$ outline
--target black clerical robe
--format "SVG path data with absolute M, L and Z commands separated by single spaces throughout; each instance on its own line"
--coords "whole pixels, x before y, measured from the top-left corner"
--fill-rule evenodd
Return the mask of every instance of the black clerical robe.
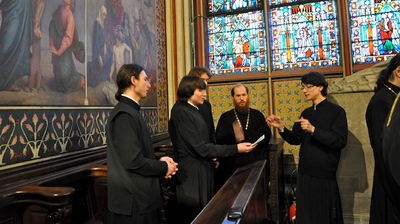
M 214 143 L 216 142 L 215 129 L 213 117 L 212 112 L 212 108 L 210 102 L 206 100 L 204 100 L 204 103 L 199 105 L 197 105 L 200 113 L 204 119 L 207 125 L 210 136 L 210 140 L 213 144 Z
M 237 154 L 238 150 L 236 145 L 216 145 L 210 142 L 210 137 L 207 125 L 196 107 L 182 101 L 178 101 L 173 107 L 171 111 L 171 117 L 169 123 L 169 132 L 173 146 L 178 158 L 179 165 L 177 175 L 176 195 L 181 223 L 190 223 L 210 200 L 214 194 L 213 189 L 214 180 L 213 175 L 214 164 L 211 158 L 230 156 Z
M 400 200 L 400 173 L 399 169 L 400 153 L 400 133 L 399 129 L 400 125 L 400 95 L 397 95 L 396 99 L 387 117 L 383 128 L 382 137 L 382 145 L 383 163 L 387 176 L 387 183 L 393 193 L 394 198 L 390 198 L 394 201 L 395 206 L 388 208 L 388 223 L 400 223 L 400 205 L 398 200 Z
M 400 198 L 399 200 L 400 194 L 396 194 L 391 187 L 386 169 L 385 170 L 382 149 L 382 133 L 386 118 L 394 102 L 396 95 L 384 86 L 373 95 L 368 105 L 366 113 L 366 122 L 368 129 L 370 143 L 373 150 L 375 163 L 374 168 L 373 186 L 372 189 L 370 211 L 370 224 L 388 224 L 395 223 L 396 218 L 392 219 L 392 215 L 396 213 L 389 211 L 395 206 L 399 204 Z M 386 81 L 386 85 L 397 93 L 400 91 L 400 88 Z
M 335 223 L 339 224 L 343 223 L 343 218 L 340 195 L 336 179 L 336 173 L 338 166 L 342 149 L 346 146 L 348 133 L 347 119 L 345 111 L 343 108 L 325 99 L 314 107 L 314 105 L 304 110 L 300 116 L 308 120 L 315 128 L 314 133 L 312 134 L 303 130 L 299 122 L 295 122 L 291 131 L 285 128 L 283 133 L 280 134 L 284 140 L 293 145 L 297 145 L 301 144 L 299 155 L 298 172 L 299 172 L 297 185 L 296 200 L 297 206 L 296 223 L 302 224 L 317 223 Z
M 159 178 L 167 173 L 167 164 L 162 161 L 156 160 L 154 151 L 148 128 L 142 116 L 139 112 L 140 106 L 132 100 L 122 96 L 119 102 L 109 116 L 106 130 L 107 140 L 107 156 L 108 178 L 108 209 L 118 217 L 122 215 L 131 220 L 130 223 L 143 223 L 139 220 L 142 216 L 157 210 L 162 204 L 162 199 Z M 114 218 L 113 223 L 117 223 Z M 152 223 L 146 221 L 144 223 Z
M 222 185 L 232 174 L 238 167 L 252 163 L 258 160 L 268 159 L 268 144 L 271 137 L 271 133 L 270 129 L 266 123 L 264 115 L 258 110 L 250 108 L 250 114 L 236 111 L 237 117 L 241 124 L 242 129 L 244 133 L 244 138 L 243 142 L 255 142 L 260 136 L 265 135 L 264 140 L 259 143 L 255 149 L 248 153 L 242 154 L 237 154 L 233 157 L 219 158 L 220 164 L 216 171 L 216 175 L 218 176 L 217 181 L 221 182 L 215 187 L 220 188 Z M 237 120 L 233 109 L 224 113 L 223 113 L 219 119 L 217 126 L 216 133 L 217 144 L 237 144 L 232 123 Z

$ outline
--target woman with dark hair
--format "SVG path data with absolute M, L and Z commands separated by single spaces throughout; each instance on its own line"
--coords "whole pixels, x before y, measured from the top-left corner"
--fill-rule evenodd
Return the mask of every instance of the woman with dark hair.
M 154 151 L 148 128 L 142 116 L 139 112 L 140 108 L 139 101 L 147 96 L 150 85 L 147 75 L 140 65 L 124 64 L 119 70 L 116 79 L 118 90 L 115 95 L 115 99 L 119 101 L 109 116 L 106 130 L 107 140 L 108 194 L 108 208 L 107 223 L 127 223 L 137 223 L 156 224 L 161 223 L 160 209 L 162 204 L 162 198 L 159 180 L 160 177 L 170 178 L 176 173 L 178 164 L 174 162 L 172 158 L 168 157 L 163 157 L 158 160 L 156 160 Z
M 341 154 L 341 150 L 346 146 L 348 131 L 346 112 L 342 107 L 326 100 L 328 84 L 323 74 L 316 72 L 310 72 L 301 77 L 302 90 L 307 100 L 312 101 L 313 105 L 302 112 L 299 119 L 295 121 L 292 130 L 288 130 L 282 123 L 280 117 L 273 115 L 268 116 L 267 121 L 268 125 L 278 128 L 280 134 L 283 139 L 290 144 L 295 145 L 300 145 L 300 152 L 299 156 L 296 198 L 297 209 L 296 214 L 296 224 L 312 224 L 316 223 L 343 224 L 343 218 L 340 194 L 337 183 L 336 174 Z
M 376 82 L 375 93 L 372 97 L 368 105 L 366 113 L 366 120 L 369 136 L 371 146 L 373 150 L 375 163 L 374 170 L 374 175 L 371 199 L 370 212 L 370 223 L 373 224 L 377 223 L 381 224 L 400 223 L 400 192 L 398 192 L 394 186 L 394 181 L 388 173 L 384 165 L 384 160 L 382 150 L 382 133 L 384 126 L 385 120 L 392 106 L 394 101 L 400 90 L 400 54 L 398 54 L 392 58 L 386 68 L 380 72 Z
M 178 100 L 172 108 L 169 124 L 169 132 L 175 152 L 177 156 L 179 164 L 179 170 L 177 177 L 176 193 L 179 215 L 177 223 L 189 223 L 196 217 L 203 207 L 207 204 L 214 194 L 213 190 L 214 186 L 213 169 L 214 163 L 212 158 L 232 156 L 238 153 L 247 153 L 255 147 L 248 143 L 242 143 L 235 145 L 216 145 L 211 142 L 207 125 L 201 114 L 198 111 L 198 105 L 202 104 L 206 96 L 206 84 L 203 79 L 197 76 L 184 76 L 180 82 L 178 89 Z

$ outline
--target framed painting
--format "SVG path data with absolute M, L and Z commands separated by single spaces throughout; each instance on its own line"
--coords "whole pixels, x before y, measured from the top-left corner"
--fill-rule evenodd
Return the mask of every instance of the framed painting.
M 125 63 L 136 63 L 144 67 L 147 74 L 151 78 L 152 90 L 147 98 L 142 102 L 143 106 L 157 107 L 157 76 L 160 72 L 159 58 L 163 56 L 164 32 L 160 32 L 163 26 L 157 25 L 164 22 L 156 17 L 165 11 L 159 9 L 164 7 L 160 1 L 152 0 L 86 0 L 82 1 L 70 0 L 10 0 L 0 2 L 1 17 L 0 30 L 0 77 L 0 105 L 79 106 L 83 105 L 98 106 L 112 106 L 116 104 L 114 94 L 116 90 L 115 77 L 119 67 Z

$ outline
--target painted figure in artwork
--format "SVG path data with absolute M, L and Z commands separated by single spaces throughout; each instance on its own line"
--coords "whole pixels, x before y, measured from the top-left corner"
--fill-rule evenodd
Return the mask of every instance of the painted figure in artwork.
M 382 43 L 384 52 L 384 54 L 390 54 L 395 53 L 394 50 L 394 46 L 392 42 L 392 37 L 393 29 L 392 22 L 390 18 L 391 13 L 383 13 L 382 16 L 382 18 L 379 24 L 379 31 L 381 38 Z
M 92 87 L 96 87 L 99 83 L 108 80 L 111 64 L 112 55 L 106 44 L 104 25 L 104 22 L 107 16 L 107 9 L 102 5 L 99 10 L 97 17 L 94 23 L 93 29 L 92 44 L 92 62 L 88 62 L 88 85 Z
M 77 60 L 83 63 L 85 59 L 85 54 L 83 42 L 79 42 L 77 30 L 75 25 L 75 21 L 73 13 L 75 4 L 75 0 L 64 0 L 64 5 L 60 5 L 52 14 L 52 19 L 49 26 L 49 33 L 50 49 L 52 53 L 52 57 L 51 61 L 53 66 L 54 79 L 56 90 L 66 93 L 72 92 L 81 89 L 85 89 L 85 79 L 83 75 L 78 72 L 75 66 L 73 56 L 74 55 Z
M 127 64 L 133 64 L 132 55 L 132 51 L 124 41 L 125 37 L 122 26 L 117 25 L 115 29 L 115 44 L 112 51 L 112 62 L 108 80 L 102 90 L 106 97 L 108 101 L 111 105 L 115 105 L 119 102 L 115 98 L 115 94 L 118 88 L 117 87 L 115 77 L 122 65 Z
M 16 82 L 23 77 L 29 75 L 30 71 L 30 64 L 31 54 L 29 50 L 33 40 L 32 13 L 32 4 L 30 0 L 4 0 L 0 2 L 1 20 L 0 37 L 1 41 L 0 48 L 0 90 L 7 91 L 21 91 L 21 86 Z
M 33 32 L 34 34 L 31 47 L 32 54 L 30 66 L 30 73 L 28 77 L 28 85 L 23 89 L 27 92 L 40 91 L 44 90 L 43 87 L 43 77 L 41 69 L 41 40 L 42 34 L 40 25 L 45 5 L 45 0 L 32 0 L 33 24 Z

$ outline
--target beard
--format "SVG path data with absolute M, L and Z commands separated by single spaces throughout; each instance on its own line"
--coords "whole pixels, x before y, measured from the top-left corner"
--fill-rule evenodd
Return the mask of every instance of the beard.
M 244 114 L 248 113 L 248 112 L 250 101 L 248 101 L 250 100 L 246 101 L 245 105 L 242 106 L 237 104 L 235 101 L 234 105 L 235 103 L 235 110 L 239 113 Z

